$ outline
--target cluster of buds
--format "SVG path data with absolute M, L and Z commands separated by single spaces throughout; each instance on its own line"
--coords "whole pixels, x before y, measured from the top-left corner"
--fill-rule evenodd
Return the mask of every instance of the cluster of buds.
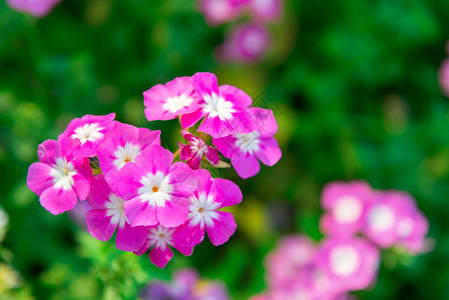
M 270 167 L 281 158 L 281 150 L 273 136 L 278 129 L 272 111 L 266 109 L 251 107 L 252 99 L 240 89 L 228 85 L 218 86 L 216 75 L 209 73 L 198 73 L 191 77 L 180 77 L 163 85 L 159 84 L 144 92 L 145 115 L 149 121 L 179 118 L 182 128 L 181 132 L 188 144 L 182 144 L 174 154 L 161 146 L 160 132 L 121 123 L 114 120 L 115 114 L 100 116 L 88 115 L 72 120 L 57 140 L 47 140 L 38 147 L 38 155 L 40 162 L 34 163 L 29 168 L 27 180 L 28 187 L 39 196 L 41 205 L 54 215 L 73 210 L 78 200 L 87 200 L 92 209 L 86 215 L 87 230 L 96 238 L 103 241 L 109 240 L 117 229 L 116 244 L 118 249 L 141 255 L 151 248 L 150 260 L 159 267 L 164 267 L 173 255 L 169 245 L 185 255 L 191 255 L 194 247 L 203 241 L 206 233 L 215 246 L 225 243 L 237 229 L 233 214 L 220 209 L 238 204 L 242 201 L 242 194 L 238 186 L 229 180 L 212 177 L 207 168 L 224 164 L 219 153 L 229 159 L 239 175 L 244 178 L 255 175 L 260 169 L 259 160 Z M 198 129 L 203 139 L 192 133 L 195 124 L 202 119 Z M 205 140 L 211 140 L 216 147 L 206 144 Z
M 348 182 L 350 183 L 336 182 L 330 183 L 324 188 L 321 201 L 326 211 L 321 219 L 321 227 L 327 237 L 318 244 L 301 235 L 285 237 L 279 243 L 276 249 L 269 254 L 266 260 L 268 291 L 252 298 L 256 300 L 269 299 L 289 299 L 293 298 L 318 300 L 325 299 L 334 300 L 353 299 L 349 292 L 368 288 L 374 284 L 376 280 L 380 261 L 380 249 L 396 245 L 404 248 L 414 255 L 426 251 L 426 236 L 428 228 L 427 220 L 418 209 L 412 197 L 406 193 L 395 191 L 374 191 L 367 183 L 360 181 Z
M 208 23 L 212 26 L 216 26 L 228 22 L 232 22 L 239 18 L 246 13 L 250 16 L 251 21 L 245 23 L 241 23 L 234 25 L 228 34 L 223 44 L 217 48 L 217 55 L 220 60 L 226 62 L 249 63 L 254 63 L 260 61 L 266 54 L 271 44 L 271 38 L 267 23 L 276 22 L 282 19 L 284 2 L 281 0 L 199 0 L 199 8 Z

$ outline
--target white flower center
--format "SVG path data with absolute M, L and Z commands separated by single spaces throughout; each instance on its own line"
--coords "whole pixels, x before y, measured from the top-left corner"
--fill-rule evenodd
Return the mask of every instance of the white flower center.
M 157 171 L 156 174 L 149 173 L 141 178 L 140 182 L 142 185 L 138 190 L 140 197 L 143 202 L 149 202 L 150 205 L 155 206 L 165 206 L 165 202 L 171 200 L 171 192 L 173 191 L 173 187 L 169 183 L 169 175 L 164 175 L 164 173 L 160 171 Z
M 108 198 L 109 198 L 109 203 L 108 201 L 105 205 L 107 209 L 106 215 L 108 216 L 112 216 L 111 220 L 110 222 L 115 225 L 115 224 L 119 224 L 119 228 L 123 228 L 128 221 L 125 214 L 124 209 L 125 200 L 124 200 L 115 194 L 111 193 Z
M 166 248 L 168 243 L 171 247 L 173 244 L 173 228 L 169 228 L 158 225 L 157 227 L 149 229 L 149 233 L 148 238 L 151 243 L 155 245 L 155 247 L 160 248 L 163 252 Z
M 330 265 L 332 270 L 336 275 L 343 276 L 348 276 L 354 274 L 357 270 L 359 268 L 360 262 L 359 254 L 357 252 L 353 247 L 347 246 L 339 246 L 332 250 L 330 254 Z
M 49 174 L 53 177 L 53 181 L 55 188 L 60 189 L 67 190 L 71 188 L 74 183 L 73 177 L 77 172 L 71 162 L 67 162 L 64 158 L 61 157 L 56 159 L 56 164 L 54 164 L 52 169 Z
M 337 222 L 344 223 L 351 223 L 355 222 L 359 219 L 362 212 L 362 206 L 357 198 L 350 196 L 345 196 L 338 199 L 333 209 L 333 213 Z
M 105 135 L 100 131 L 104 129 L 98 125 L 100 124 L 96 123 L 87 123 L 75 129 L 74 132 L 71 137 L 73 139 L 77 138 L 80 139 L 82 145 L 88 141 L 92 142 L 100 139 Z
M 204 228 L 204 225 L 209 226 L 213 226 L 213 219 L 218 219 L 218 214 L 216 211 L 220 205 L 214 201 L 215 198 L 211 195 L 207 195 L 204 193 L 200 193 L 198 199 L 194 196 L 190 197 L 191 203 L 189 207 L 189 211 L 188 218 L 192 220 L 190 220 L 190 225 L 195 226 L 199 224 L 201 228 Z
M 228 101 L 214 93 L 210 95 L 204 95 L 204 99 L 206 103 L 203 108 L 203 112 L 207 113 L 212 118 L 219 117 L 221 121 L 231 119 L 234 112 L 233 106 L 232 102 Z
M 376 205 L 369 211 L 368 216 L 368 222 L 373 231 L 380 232 L 389 230 L 393 227 L 395 219 L 395 215 L 391 208 L 385 205 Z
M 408 218 L 400 221 L 397 228 L 397 235 L 401 238 L 408 238 L 413 231 L 414 227 L 414 223 L 412 219 Z
M 171 97 L 167 99 L 163 106 L 164 109 L 172 113 L 176 113 L 180 110 L 184 108 L 189 106 L 193 101 L 194 100 L 190 97 L 184 94 L 181 95 L 172 97 Z
M 199 157 L 202 157 L 204 153 L 207 153 L 208 151 L 207 147 L 203 140 L 202 140 L 198 138 L 194 137 L 192 141 L 190 142 L 191 148 L 195 155 Z
M 116 152 L 115 150 L 114 154 L 116 158 L 113 162 L 114 166 L 118 169 L 120 170 L 126 163 L 130 161 L 134 162 L 135 157 L 140 153 L 140 147 L 131 143 L 126 143 L 125 147 L 119 146 L 118 146 Z
M 252 132 L 247 134 L 237 133 L 233 135 L 237 139 L 235 143 L 236 147 L 240 148 L 241 153 L 247 153 L 251 154 L 251 155 L 260 150 L 260 142 L 259 137 L 260 135 L 258 131 L 254 131 Z

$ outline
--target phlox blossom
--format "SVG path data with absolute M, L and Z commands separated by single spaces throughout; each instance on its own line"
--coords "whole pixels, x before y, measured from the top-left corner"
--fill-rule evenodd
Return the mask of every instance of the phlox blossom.
M 86 221 L 88 230 L 91 235 L 100 240 L 105 241 L 109 240 L 117 228 L 116 244 L 117 248 L 124 251 L 137 251 L 142 247 L 147 237 L 147 229 L 143 226 L 138 226 L 132 227 L 127 218 L 124 211 L 124 205 L 125 201 L 112 191 L 104 178 L 103 174 L 98 174 L 93 181 L 91 192 L 87 200 L 93 209 L 88 212 L 86 216 Z
M 226 158 L 230 158 L 233 166 L 239 176 L 245 179 L 256 175 L 260 169 L 260 165 L 258 159 L 265 165 L 272 166 L 278 162 L 282 155 L 281 151 L 277 142 L 273 136 L 277 131 L 277 124 L 272 111 L 267 109 L 251 107 L 247 111 L 256 129 L 249 133 L 235 133 L 226 137 L 213 139 L 213 143 L 217 148 Z
M 244 8 L 243 1 L 239 0 L 199 0 L 199 9 L 204 16 L 206 20 L 209 24 L 214 26 L 219 25 L 223 23 L 231 21 L 237 17 L 241 14 Z
M 199 107 L 198 102 L 201 98 L 195 91 L 192 86 L 190 77 L 184 76 L 186 77 L 178 77 L 164 85 L 160 84 L 154 86 L 143 93 L 144 97 L 145 113 L 146 118 L 150 121 L 157 120 L 168 120 L 173 119 L 180 115 L 196 111 Z
M 235 231 L 237 227 L 232 213 L 219 211 L 221 208 L 235 205 L 241 202 L 242 198 L 242 194 L 238 186 L 231 181 L 219 178 L 211 178 L 209 171 L 203 169 L 195 171 L 195 175 L 198 180 L 198 185 L 190 199 L 189 213 L 187 222 L 178 228 L 178 239 L 189 242 L 195 245 L 203 242 L 206 230 L 211 243 L 217 246 L 226 242 Z
M 184 138 L 189 144 L 189 145 L 178 144 L 180 148 L 180 156 L 181 160 L 187 162 L 185 163 L 194 170 L 200 169 L 203 154 L 212 165 L 216 165 L 220 160 L 220 156 L 218 150 L 214 147 L 207 145 L 202 139 L 191 134 L 187 131 L 182 130 L 181 132 Z
M 28 170 L 27 183 L 28 187 L 40 197 L 39 199 L 42 206 L 54 215 L 59 214 L 72 209 L 75 205 L 78 199 L 85 200 L 89 193 L 92 179 L 92 172 L 88 158 L 81 157 L 77 158 L 73 156 L 73 147 L 79 145 L 79 141 L 64 141 L 60 144 L 53 140 L 47 140 L 39 145 L 38 154 L 40 162 L 33 163 Z
M 261 22 L 278 21 L 282 18 L 283 14 L 284 0 L 248 0 L 248 5 L 253 16 L 257 21 Z
M 17 11 L 22 12 L 28 13 L 38 18 L 42 18 L 48 15 L 53 9 L 61 0 L 6 0 L 7 4 L 13 9 Z
M 192 78 L 192 84 L 197 93 L 203 98 L 199 103 L 201 107 L 196 111 L 189 114 L 185 114 L 181 116 L 181 124 L 183 128 L 191 127 L 203 117 L 205 117 L 197 131 L 205 132 L 215 138 L 226 136 L 238 132 L 248 133 L 252 130 L 253 126 L 245 111 L 252 103 L 252 99 L 243 91 L 235 87 L 228 85 L 218 86 L 217 77 L 211 73 L 196 73 Z
M 115 182 L 113 188 L 118 195 L 126 201 L 124 206 L 126 215 L 132 226 L 153 226 L 159 224 L 166 227 L 175 227 L 180 225 L 187 220 L 189 202 L 188 198 L 192 193 L 196 186 L 196 178 L 192 175 L 193 172 L 185 163 L 179 162 L 172 164 L 174 156 L 171 152 L 158 145 L 154 144 L 143 151 L 136 157 L 134 162 L 130 162 L 126 164 L 118 171 L 106 177 L 108 182 Z
M 86 115 L 81 118 L 75 118 L 69 123 L 66 129 L 58 138 L 58 143 L 65 139 L 74 140 L 79 140 L 80 142 L 76 147 L 74 144 L 73 155 L 77 157 L 93 157 L 97 154 L 97 150 L 103 141 L 107 132 L 113 127 L 114 124 L 115 112 L 107 115 L 102 116 L 90 115 Z

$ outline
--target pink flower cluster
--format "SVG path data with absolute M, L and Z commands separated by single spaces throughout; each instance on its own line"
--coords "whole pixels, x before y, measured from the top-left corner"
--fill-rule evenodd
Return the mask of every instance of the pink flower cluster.
M 318 244 L 301 235 L 286 237 L 280 241 L 276 249 L 267 256 L 266 260 L 268 291 L 261 295 L 255 296 L 252 300 L 275 299 L 302 299 L 321 300 L 325 299 L 334 300 L 351 299 L 349 292 L 368 288 L 374 284 L 376 279 L 380 260 L 380 248 L 386 248 L 395 245 L 403 247 L 412 253 L 417 254 L 425 250 L 425 238 L 428 228 L 427 220 L 417 208 L 415 202 L 409 194 L 396 191 L 380 191 L 374 190 L 366 183 L 362 181 L 347 182 L 331 182 L 324 188 L 321 201 L 325 211 L 321 219 L 321 228 L 328 236 Z M 364 237 L 355 235 L 361 233 Z
M 238 24 L 231 29 L 222 45 L 218 47 L 216 52 L 219 60 L 226 62 L 249 63 L 255 63 L 261 60 L 266 54 L 271 44 L 270 33 L 265 23 L 280 21 L 283 15 L 283 0 L 199 0 L 199 8 L 209 24 L 215 26 L 228 22 L 233 22 L 247 12 L 252 19 L 249 23 Z
M 198 73 L 191 77 L 177 78 L 164 85 L 156 85 L 144 93 L 145 114 L 149 120 L 166 120 L 179 117 L 184 130 L 181 131 L 189 145 L 180 144 L 179 159 L 186 162 L 177 161 L 174 154 L 160 145 L 160 132 L 121 123 L 114 120 L 115 114 L 100 116 L 88 115 L 72 120 L 58 139 L 45 141 L 38 148 L 39 161 L 30 166 L 27 179 L 28 187 L 39 196 L 41 205 L 54 215 L 73 210 L 78 200 L 87 200 L 90 208 L 86 216 L 87 229 L 97 240 L 108 241 L 116 231 L 116 245 L 118 249 L 141 255 L 150 249 L 149 258 L 157 267 L 164 267 L 173 255 L 169 245 L 185 255 L 191 255 L 195 246 L 204 240 L 206 232 L 213 245 L 225 244 L 237 228 L 232 214 L 220 209 L 238 204 L 242 201 L 242 194 L 238 186 L 229 180 L 212 177 L 207 169 L 201 169 L 204 154 L 204 163 L 214 166 L 220 163 L 220 152 L 231 161 L 238 173 L 245 178 L 256 174 L 259 170 L 259 158 L 264 164 L 272 165 L 280 159 L 281 153 L 274 136 L 278 128 L 271 111 L 259 108 L 250 108 L 251 98 L 242 91 L 229 85 L 218 86 L 215 75 L 208 73 Z M 217 148 L 206 144 L 202 139 L 186 130 L 201 120 L 200 130 L 205 138 L 210 133 Z
M 7 4 L 13 9 L 20 12 L 28 13 L 38 18 L 42 18 L 48 15 L 53 9 L 61 0 L 6 0 Z

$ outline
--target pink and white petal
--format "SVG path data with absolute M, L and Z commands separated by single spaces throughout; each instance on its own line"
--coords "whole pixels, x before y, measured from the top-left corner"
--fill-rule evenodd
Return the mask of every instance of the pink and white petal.
M 188 76 L 184 76 L 182 77 L 178 77 L 166 83 L 165 85 L 169 92 L 171 96 L 178 96 L 182 94 L 190 95 L 193 91 L 193 87 L 191 83 L 191 78 Z
M 207 151 L 205 154 L 206 157 L 209 162 L 214 165 L 218 164 L 218 163 L 220 159 L 219 151 L 215 147 L 209 146 L 207 146 Z
M 112 192 L 112 191 L 106 181 L 103 174 L 98 174 L 100 175 L 95 176 L 92 182 L 92 185 L 90 193 L 88 197 L 87 196 L 87 200 L 90 206 L 91 206 L 95 209 L 106 209 L 106 208 L 105 204 L 110 201 L 109 196 Z
M 230 158 L 238 151 L 237 147 L 235 145 L 237 139 L 234 136 L 230 135 L 222 138 L 214 138 L 212 142 L 223 155 L 225 157 L 229 159 Z
M 114 172 L 118 171 L 117 167 L 114 165 L 114 161 L 116 158 L 116 154 L 115 156 L 114 151 L 116 151 L 117 147 L 117 143 L 116 138 L 112 136 L 108 136 L 102 143 L 98 149 L 97 154 L 101 169 L 103 174 L 111 175 Z
M 172 113 L 168 111 L 163 108 L 163 104 L 159 104 L 159 106 L 153 106 L 145 108 L 144 112 L 146 117 L 148 121 L 160 120 L 164 121 L 167 120 L 171 120 L 176 118 L 176 114 Z
M 153 247 L 149 254 L 150 260 L 155 265 L 160 268 L 164 268 L 166 264 L 170 261 L 173 256 L 173 253 L 170 248 L 166 245 L 163 250 L 161 247 Z
M 145 175 L 133 162 L 128 162 L 123 168 L 116 172 L 112 174 L 106 174 L 105 178 L 112 190 L 125 200 L 128 200 L 138 196 L 138 190 L 142 185 L 139 180 Z
M 104 241 L 108 241 L 111 237 L 118 225 L 111 223 L 111 217 L 107 215 L 107 210 L 94 209 L 89 211 L 86 216 L 86 222 L 89 233 L 94 237 L 99 240 Z
M 259 162 L 256 157 L 248 153 L 244 154 L 245 153 L 235 153 L 231 158 L 231 162 L 237 173 L 241 178 L 245 179 L 253 176 L 257 174 L 260 170 L 260 166 Z
M 129 223 L 125 223 L 123 228 L 117 228 L 116 243 L 117 248 L 123 251 L 128 251 L 132 252 L 135 251 L 139 251 L 144 245 L 147 239 L 148 235 L 148 228 L 143 226 L 132 227 Z
M 189 114 L 185 114 L 181 115 L 180 120 L 181 125 L 183 129 L 190 127 L 191 127 L 197 123 L 204 115 L 202 111 L 202 109 L 199 109 Z
M 166 99 L 170 97 L 170 94 L 168 90 L 165 86 L 161 84 L 157 84 L 148 90 L 144 92 L 143 93 L 144 99 L 144 103 L 145 107 L 149 107 L 150 108 L 155 107 L 160 105 L 161 106 L 164 102 L 165 104 Z
M 77 197 L 75 191 L 72 189 L 65 190 L 61 189 L 57 189 L 53 187 L 50 187 L 43 192 L 40 197 L 40 201 L 41 205 L 51 213 L 55 215 L 60 214 L 66 211 L 73 209 L 77 201 Z
M 229 120 L 222 120 L 218 117 L 206 117 L 199 127 L 198 131 L 206 133 L 210 135 L 214 138 L 218 138 L 227 136 L 236 132 L 234 125 L 239 122 L 235 119 Z
M 27 184 L 28 188 L 39 196 L 47 189 L 53 186 L 54 182 L 53 183 L 53 178 L 50 174 L 52 168 L 48 164 L 36 162 L 32 164 L 29 168 L 27 176 Z
M 249 116 L 257 125 L 256 129 L 260 133 L 261 137 L 271 137 L 277 133 L 278 127 L 276 120 L 273 115 L 273 111 L 269 109 L 265 109 L 257 107 L 252 107 L 247 110 Z
M 63 156 L 59 145 L 55 140 L 46 140 L 38 146 L 38 157 L 40 161 L 41 162 L 47 164 L 54 164 L 56 159 Z
M 155 174 L 158 170 L 166 174 L 167 174 L 171 164 L 172 164 L 174 157 L 173 153 L 159 145 L 154 144 L 143 151 L 136 157 L 135 162 L 139 167 L 145 174 L 149 172 Z
M 183 224 L 179 226 L 173 236 L 173 238 L 174 244 L 181 245 L 196 245 L 201 243 L 204 239 L 205 233 L 205 229 L 200 227 L 199 224 L 191 226 L 190 221 L 188 221 Z
M 165 206 L 156 206 L 156 212 L 157 218 L 160 224 L 165 227 L 176 227 L 186 222 L 189 210 L 187 206 L 181 207 L 175 205 L 170 201 L 166 201 Z
M 264 164 L 268 166 L 272 166 L 278 162 L 282 156 L 282 153 L 276 139 L 270 137 L 268 138 L 261 138 L 260 141 L 260 150 L 255 153 L 258 159 Z
M 219 91 L 217 79 L 216 75 L 212 73 L 203 72 L 199 72 L 199 73 L 194 74 L 191 79 L 191 82 L 195 90 L 200 96 L 204 98 L 206 96 L 211 95 L 214 93 L 219 96 Z
M 93 175 L 89 160 L 88 158 L 78 158 L 73 161 L 74 166 L 76 167 L 77 173 L 73 177 L 74 183 L 72 187 L 80 200 L 85 200 L 89 194 L 91 186 Z
M 158 224 L 158 220 L 156 216 L 156 209 L 151 205 L 147 203 L 143 203 L 139 197 L 137 197 L 125 202 L 124 207 L 125 212 L 126 216 L 133 227 L 138 226 L 152 226 Z
M 219 178 L 215 178 L 213 181 L 217 193 L 216 202 L 220 202 L 220 206 L 219 208 L 223 207 L 227 207 L 235 205 L 241 202 L 243 197 L 242 193 L 240 189 L 236 184 L 229 180 Z
M 192 134 L 186 130 L 180 130 L 181 133 L 183 137 L 187 142 L 192 143 L 192 142 L 197 140 L 199 138 L 197 138 Z
M 139 250 L 135 251 L 133 251 L 133 253 L 139 256 L 140 256 L 150 249 L 153 246 L 154 242 L 147 238 L 143 245 Z M 147 235 L 148 233 L 148 227 L 146 227 L 147 229 Z
M 200 169 L 201 165 L 201 157 L 197 156 L 195 156 L 185 161 L 188 166 L 193 170 L 196 170 Z
M 191 157 L 195 155 L 195 153 L 193 153 L 192 147 L 193 146 L 189 145 L 178 144 L 181 150 L 180 153 L 180 158 L 183 162 L 184 161 L 191 158 Z
M 243 110 L 251 106 L 252 102 L 252 98 L 243 91 L 242 90 L 230 85 L 221 85 L 219 88 L 219 95 L 225 99 L 227 101 L 229 101 L 233 103 L 233 108 L 240 110 Z
M 229 239 L 234 233 L 237 227 L 234 218 L 232 214 L 228 212 L 217 211 L 218 217 L 217 219 L 213 219 L 213 226 L 206 226 L 206 230 L 209 238 L 213 245 L 217 246 L 222 244 L 228 241 Z

